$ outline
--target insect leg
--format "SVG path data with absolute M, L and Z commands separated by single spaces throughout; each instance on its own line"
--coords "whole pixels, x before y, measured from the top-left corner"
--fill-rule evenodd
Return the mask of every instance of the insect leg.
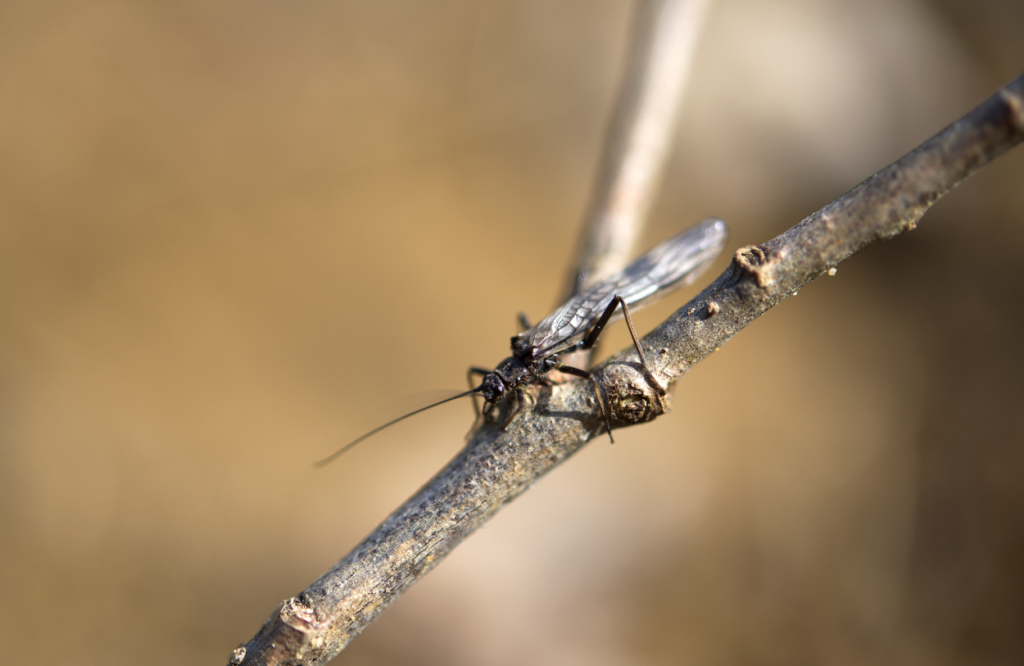
M 593 387 L 597 401 L 603 415 L 611 443 L 615 443 L 611 433 L 612 430 L 609 415 L 603 400 L 596 381 L 590 372 L 560 363 L 554 368 L 563 373 L 587 379 L 589 379 Z
M 504 429 L 511 423 L 514 418 L 525 406 L 525 387 L 522 385 L 516 388 L 516 408 L 511 412 L 500 428 Z
M 518 312 L 517 319 L 519 324 L 521 328 L 520 332 L 524 332 L 529 330 L 533 327 L 529 320 L 529 319 L 525 312 Z
M 471 389 L 475 388 L 472 376 L 477 375 L 484 376 L 488 375 L 492 371 L 477 367 L 470 367 L 467 372 L 467 379 L 469 386 Z M 477 419 L 479 419 L 481 415 L 481 411 L 479 407 L 476 394 L 472 394 L 472 402 Z
M 640 362 L 649 383 L 660 395 L 665 395 L 667 391 L 656 378 L 648 365 L 637 335 L 627 306 L 622 298 L 616 294 L 599 320 L 590 331 L 580 346 L 580 350 L 586 350 L 591 348 L 617 308 L 621 306 L 626 324 L 638 354 Z

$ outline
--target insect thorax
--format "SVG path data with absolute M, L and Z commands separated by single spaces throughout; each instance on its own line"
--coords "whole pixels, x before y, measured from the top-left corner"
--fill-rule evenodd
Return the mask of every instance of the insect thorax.
M 494 374 L 499 376 L 508 389 L 513 389 L 521 384 L 529 381 L 533 374 L 527 364 L 520 358 L 514 356 L 505 359 L 494 369 Z
M 511 337 L 511 349 L 514 357 L 521 359 L 526 364 L 532 357 L 533 350 L 530 341 L 529 331 Z

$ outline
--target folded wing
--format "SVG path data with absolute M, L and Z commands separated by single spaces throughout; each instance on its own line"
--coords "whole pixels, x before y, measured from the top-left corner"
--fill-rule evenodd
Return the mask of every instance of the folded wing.
M 708 218 L 697 225 L 663 242 L 620 271 L 583 290 L 524 335 L 528 335 L 534 358 L 541 358 L 560 353 L 579 342 L 602 314 L 616 295 L 621 296 L 630 309 L 634 310 L 658 299 L 675 289 L 692 282 L 711 264 L 724 248 L 729 233 L 724 222 L 715 218 Z M 620 310 L 611 321 L 621 318 Z

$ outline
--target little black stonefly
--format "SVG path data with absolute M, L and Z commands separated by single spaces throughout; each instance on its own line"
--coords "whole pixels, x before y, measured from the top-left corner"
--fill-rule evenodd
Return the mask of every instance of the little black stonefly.
M 726 243 L 728 231 L 724 222 L 715 218 L 708 218 L 691 228 L 659 244 L 624 269 L 582 290 L 557 310 L 532 328 L 521 318 L 525 330 L 511 339 L 512 355 L 504 360 L 493 370 L 471 367 L 468 376 L 479 375 L 483 377 L 480 386 L 396 418 L 362 435 L 315 465 L 322 468 L 369 437 L 402 420 L 455 399 L 472 396 L 482 396 L 486 404 L 481 415 L 488 419 L 498 405 L 514 394 L 517 402 L 501 426 L 506 427 L 526 404 L 526 387 L 532 384 L 549 383 L 545 375 L 553 370 L 594 381 L 588 371 L 562 364 L 560 355 L 592 348 L 606 325 L 620 317 L 625 319 L 647 380 L 661 394 L 666 393 L 648 365 L 630 316 L 630 308 L 637 309 L 654 301 L 681 286 L 692 283 L 718 256 Z M 594 389 L 611 437 L 608 414 L 595 384 Z M 478 420 L 481 414 L 477 407 Z

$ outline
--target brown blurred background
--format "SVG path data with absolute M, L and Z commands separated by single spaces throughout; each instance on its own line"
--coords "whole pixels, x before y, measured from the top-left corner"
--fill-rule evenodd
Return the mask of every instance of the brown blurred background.
M 518 309 L 540 318 L 555 305 L 591 182 L 618 77 L 632 4 L 625 2 L 192 1 L 184 2 L 8 0 L 0 5 L 0 626 L 5 664 L 222 664 L 276 606 L 325 571 L 457 451 L 472 420 L 469 404 L 452 404 L 390 430 L 323 471 L 309 463 L 441 389 L 462 389 L 467 365 L 493 365 L 505 355 Z M 1024 662 L 1024 314 L 1024 149 L 1017 148 L 938 203 L 915 232 L 864 252 L 746 329 L 679 383 L 672 416 L 594 443 L 507 509 L 397 603 L 338 657 L 339 664 L 1007 664 Z M 721 1 L 712 8 L 663 191 L 645 237 L 645 247 L 712 213 L 734 229 L 730 248 L 769 239 L 940 130 L 1024 69 L 1024 5 L 1015 0 Z M 647 331 L 695 292 L 694 288 L 636 317 Z M 627 336 L 616 326 L 603 349 L 622 348 Z

